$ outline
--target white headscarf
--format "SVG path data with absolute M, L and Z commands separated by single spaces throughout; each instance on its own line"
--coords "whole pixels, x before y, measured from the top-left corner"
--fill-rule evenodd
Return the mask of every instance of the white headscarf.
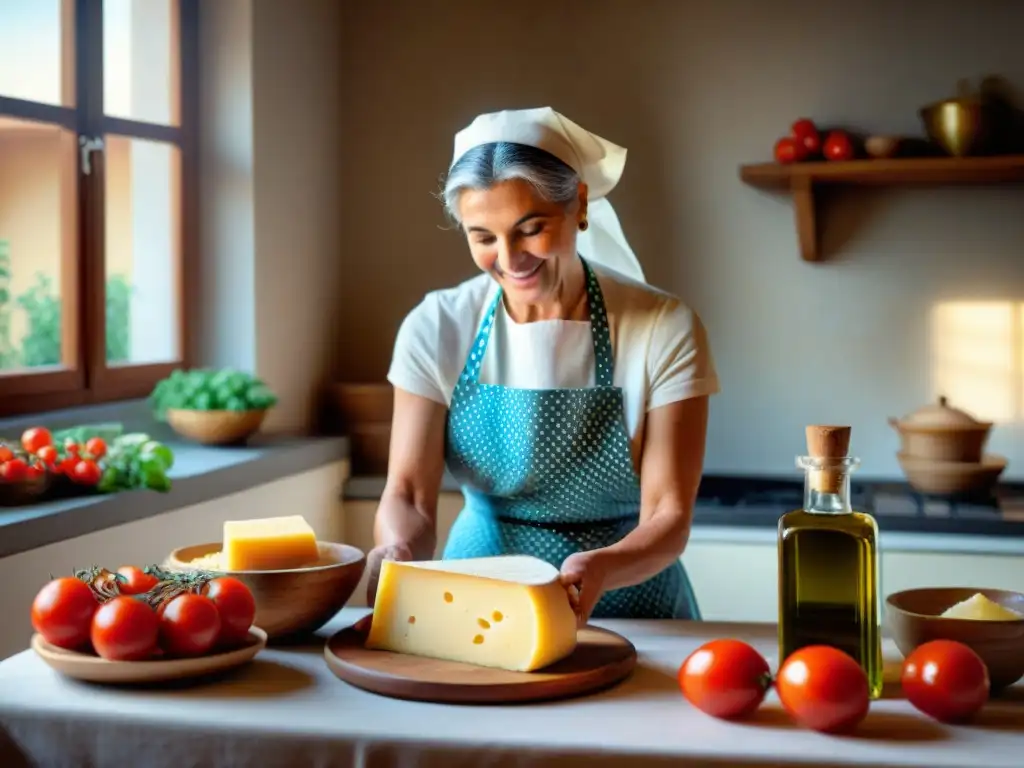
M 472 147 L 495 142 L 510 142 L 531 146 L 546 151 L 574 169 L 588 187 L 587 229 L 578 233 L 577 248 L 582 257 L 639 281 L 645 281 L 643 270 L 624 234 L 614 209 L 606 197 L 617 184 L 623 174 L 627 150 L 587 131 L 549 107 L 509 110 L 481 115 L 455 136 L 452 166 Z

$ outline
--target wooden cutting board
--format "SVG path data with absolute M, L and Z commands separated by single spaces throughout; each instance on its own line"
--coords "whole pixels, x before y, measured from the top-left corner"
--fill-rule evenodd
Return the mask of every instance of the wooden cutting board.
M 365 690 L 394 698 L 443 703 L 478 704 L 501 704 L 530 702 L 583 696 L 609 687 L 626 679 L 637 665 L 636 647 L 624 637 L 608 630 L 588 626 L 579 631 L 577 648 L 572 655 L 544 669 L 529 673 L 508 671 L 365 648 L 365 635 L 350 627 L 332 635 L 325 647 L 325 659 L 332 672 L 343 681 Z

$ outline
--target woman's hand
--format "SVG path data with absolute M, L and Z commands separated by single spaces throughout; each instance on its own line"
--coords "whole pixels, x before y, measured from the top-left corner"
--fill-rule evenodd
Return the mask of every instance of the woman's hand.
M 374 605 L 378 584 L 381 565 L 383 561 L 388 560 L 401 562 L 413 560 L 413 554 L 409 546 L 402 544 L 391 544 L 376 547 L 367 554 L 366 571 L 368 575 L 366 597 L 367 605 L 372 609 Z M 372 612 L 354 625 L 356 630 L 362 632 L 368 632 L 372 619 Z
M 606 590 L 609 566 L 608 559 L 600 550 L 592 550 L 572 554 L 563 562 L 560 574 L 561 583 L 565 586 L 569 594 L 569 598 L 578 617 L 579 626 L 583 626 L 587 623 L 597 603 Z

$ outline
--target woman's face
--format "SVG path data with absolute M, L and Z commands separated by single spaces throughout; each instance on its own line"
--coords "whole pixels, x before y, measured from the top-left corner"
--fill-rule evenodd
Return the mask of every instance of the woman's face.
M 499 283 L 509 298 L 517 303 L 531 305 L 543 304 L 555 296 L 576 256 L 576 235 L 586 210 L 586 185 L 580 184 L 579 198 L 568 205 L 546 202 L 528 182 L 515 179 L 499 183 L 487 190 L 466 190 L 461 193 L 458 204 L 460 216 L 473 258 L 480 269 L 492 275 Z

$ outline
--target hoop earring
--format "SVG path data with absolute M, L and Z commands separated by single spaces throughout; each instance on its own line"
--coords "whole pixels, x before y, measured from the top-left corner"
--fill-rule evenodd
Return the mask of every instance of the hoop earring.
M 579 228 L 581 231 L 585 231 L 588 229 L 589 225 L 586 219 L 583 219 L 579 224 Z

